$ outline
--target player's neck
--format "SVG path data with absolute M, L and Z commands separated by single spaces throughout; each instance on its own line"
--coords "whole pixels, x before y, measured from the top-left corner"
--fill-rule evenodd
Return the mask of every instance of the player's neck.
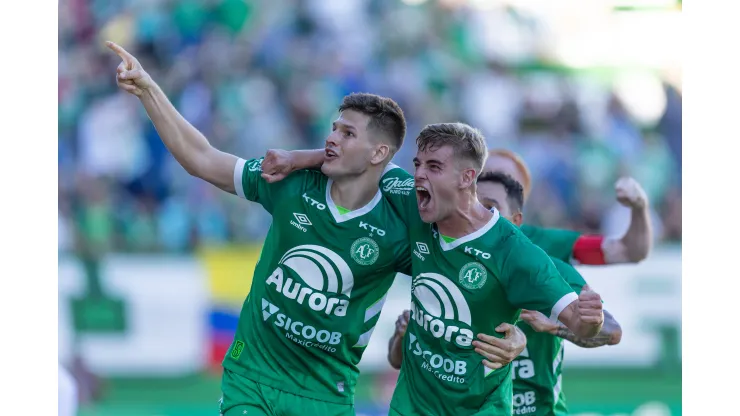
M 471 195 L 467 194 L 459 200 L 456 208 L 450 215 L 436 223 L 438 231 L 443 235 L 448 237 L 459 238 L 471 234 L 484 227 L 491 219 L 493 214 L 481 204 L 478 202 L 477 197 L 473 194 Z
M 373 199 L 379 190 L 378 184 L 381 176 L 368 171 L 361 175 L 348 177 L 334 178 L 330 192 L 331 197 L 335 205 L 340 206 L 351 211 L 364 207 Z

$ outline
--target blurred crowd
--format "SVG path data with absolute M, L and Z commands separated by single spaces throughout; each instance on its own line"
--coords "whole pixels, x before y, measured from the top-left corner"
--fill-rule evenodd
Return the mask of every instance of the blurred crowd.
M 413 6 L 397 0 L 269 0 L 59 0 L 59 249 L 66 252 L 82 246 L 102 251 L 147 252 L 186 252 L 200 245 L 260 241 L 270 224 L 269 217 L 258 205 L 242 201 L 188 175 L 168 153 L 136 98 L 116 90 L 114 78 L 119 59 L 103 47 L 103 40 L 114 40 L 135 54 L 187 120 L 204 133 L 215 147 L 245 158 L 260 157 L 270 148 L 321 148 L 342 97 L 350 92 L 369 92 L 392 97 L 404 108 L 408 123 L 407 141 L 394 162 L 410 170 L 415 135 L 427 122 L 464 121 L 482 130 L 491 148 L 504 147 L 519 152 L 532 169 L 535 185 L 526 213 L 527 222 L 616 235 L 624 232 L 630 215 L 615 202 L 613 184 L 620 175 L 633 175 L 649 194 L 659 241 L 681 240 L 681 94 L 668 83 L 659 81 L 664 107 L 651 121 L 634 115 L 614 88 L 609 72 L 576 71 L 557 66 L 547 55 L 547 25 L 511 8 L 497 8 L 483 12 L 431 2 Z

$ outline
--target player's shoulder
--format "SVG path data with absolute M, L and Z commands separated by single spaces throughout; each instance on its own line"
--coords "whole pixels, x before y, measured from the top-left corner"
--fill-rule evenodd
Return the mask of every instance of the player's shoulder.
M 414 182 L 413 175 L 400 167 L 390 162 L 382 174 L 379 186 L 384 195 L 391 196 L 406 196 L 413 195 L 414 187 Z

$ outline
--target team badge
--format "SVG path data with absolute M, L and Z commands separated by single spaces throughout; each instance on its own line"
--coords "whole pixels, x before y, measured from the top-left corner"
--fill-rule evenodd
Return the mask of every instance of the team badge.
M 361 265 L 367 266 L 375 263 L 379 256 L 379 248 L 376 242 L 372 239 L 368 237 L 363 237 L 354 241 L 351 247 L 351 256 L 354 261 Z
M 459 283 L 464 287 L 472 290 L 479 289 L 485 285 L 487 278 L 487 271 L 479 262 L 470 262 L 461 268 L 459 275 Z

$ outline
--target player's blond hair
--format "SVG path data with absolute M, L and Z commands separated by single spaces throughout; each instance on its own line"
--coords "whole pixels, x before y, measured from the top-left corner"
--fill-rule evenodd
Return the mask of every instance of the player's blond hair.
M 525 202 L 531 191 L 531 173 L 521 156 L 514 152 L 506 149 L 493 149 L 489 151 L 489 157 L 494 156 L 498 156 L 506 158 L 512 161 L 516 165 L 517 169 L 523 180 L 522 186 L 523 188 L 524 198 Z

